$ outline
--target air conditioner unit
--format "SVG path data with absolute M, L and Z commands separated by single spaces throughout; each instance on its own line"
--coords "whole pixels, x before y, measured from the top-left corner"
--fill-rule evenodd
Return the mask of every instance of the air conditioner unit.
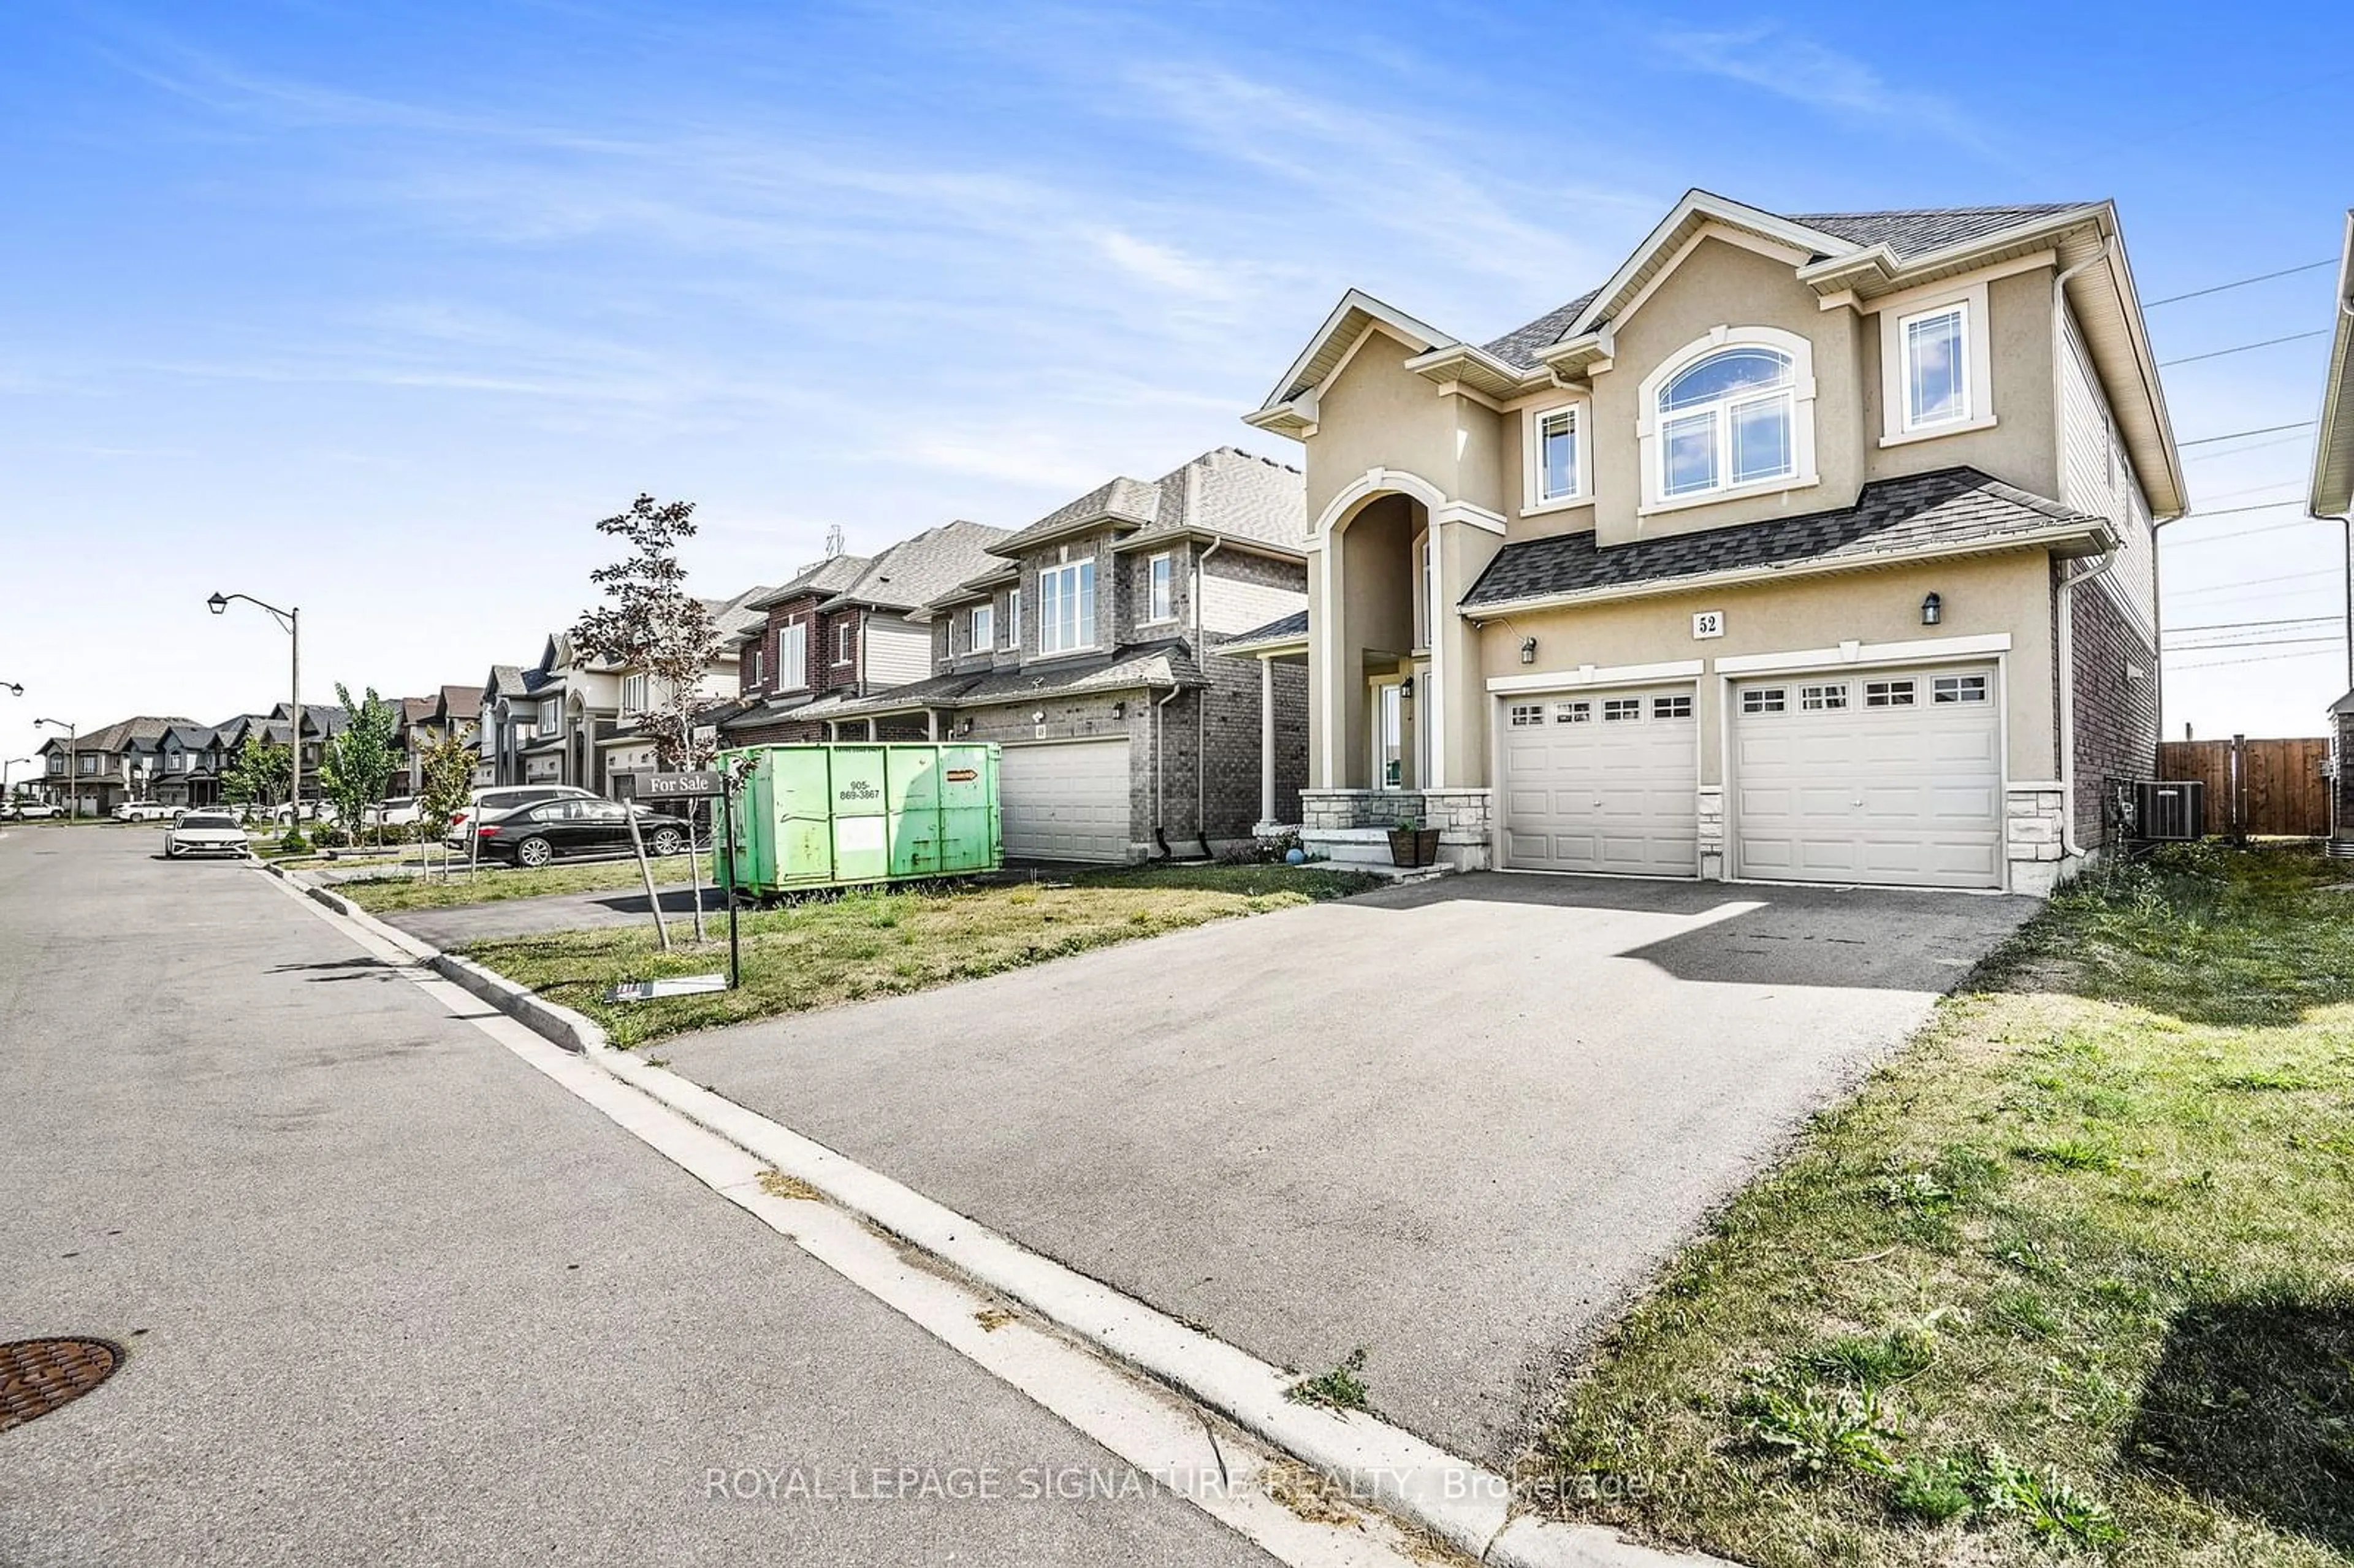
M 2128 780 L 2112 782 L 2113 810 L 2126 838 L 2138 842 L 2179 842 L 2197 840 L 2204 835 L 2206 782 L 2200 780 Z

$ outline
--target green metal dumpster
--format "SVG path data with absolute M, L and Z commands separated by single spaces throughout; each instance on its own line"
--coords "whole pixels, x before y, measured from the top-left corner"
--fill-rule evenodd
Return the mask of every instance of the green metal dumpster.
M 750 766 L 737 799 L 733 881 L 739 889 L 757 895 L 996 870 L 1003 863 L 998 790 L 1000 751 L 995 744 L 920 742 L 767 746 L 723 751 L 713 766 L 731 769 L 748 758 Z M 714 845 L 714 877 L 720 878 L 722 847 Z

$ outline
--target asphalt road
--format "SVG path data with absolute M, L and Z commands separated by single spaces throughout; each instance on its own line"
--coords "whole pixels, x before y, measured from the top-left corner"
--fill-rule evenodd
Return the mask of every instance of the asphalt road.
M 1569 1364 L 1722 1202 L 1776 1158 L 1794 1131 L 1923 1021 L 1935 998 L 2038 906 L 2021 897 L 1487 874 L 1393 888 L 1348 901 L 1204 927 L 937 991 L 664 1042 L 676 1070 L 1032 1246 L 1282 1365 L 1320 1370 L 1365 1346 L 1373 1409 L 1470 1458 L 1508 1463 Z
M 131 1348 L 126 1367 L 89 1396 L 0 1436 L 0 1565 L 410 1563 L 1239 1564 L 1270 1561 L 1180 1500 L 918 1500 L 844 1495 L 874 1467 L 1057 1478 L 1125 1475 L 1112 1457 L 811 1261 L 360 952 L 247 866 L 161 862 L 152 834 L 48 829 L 0 835 L 0 1340 L 69 1333 L 109 1338 Z M 759 1471 L 749 1501 L 711 1496 L 711 1475 Z

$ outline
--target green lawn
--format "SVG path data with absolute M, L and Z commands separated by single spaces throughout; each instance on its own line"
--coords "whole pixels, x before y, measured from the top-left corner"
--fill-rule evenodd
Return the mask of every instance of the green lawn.
M 555 865 L 535 869 L 487 866 L 469 874 L 459 861 L 446 881 L 437 874 L 427 878 L 399 876 L 357 880 L 338 885 L 334 890 L 371 913 L 449 907 L 561 894 L 604 891 L 642 886 L 639 863 L 631 859 Z M 653 876 L 657 885 L 685 884 L 689 879 L 689 864 L 684 855 L 654 859 Z
M 1764 1565 L 2001 1563 L 2073 1557 L 2119 1564 L 2314 1564 L 2354 1562 L 2354 892 L 2322 891 L 2354 870 L 2295 850 L 2232 853 L 2201 845 L 2065 891 L 1849 1104 L 1816 1120 L 1780 1171 L 1745 1192 L 1598 1350 L 1527 1460 L 1527 1485 L 1556 1511 Z
M 1378 884 L 1371 875 L 1310 869 L 1244 866 L 1124 870 L 1081 874 L 1066 882 L 851 894 L 742 915 L 743 986 L 730 992 L 614 1005 L 602 1001 L 607 988 L 620 980 L 710 972 L 726 967 L 725 916 L 710 922 L 713 943 L 663 958 L 646 924 L 488 942 L 469 948 L 469 957 L 599 1021 L 617 1045 L 636 1045 L 673 1033 L 937 986 L 1235 916 L 1251 915 L 1359 892 Z

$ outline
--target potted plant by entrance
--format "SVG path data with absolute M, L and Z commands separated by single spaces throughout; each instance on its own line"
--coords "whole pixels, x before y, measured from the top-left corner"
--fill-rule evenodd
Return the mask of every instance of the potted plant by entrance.
M 1419 819 L 1406 819 L 1389 831 L 1388 837 L 1394 865 L 1402 868 L 1429 866 L 1436 863 L 1439 834 L 1437 830 L 1425 828 Z

